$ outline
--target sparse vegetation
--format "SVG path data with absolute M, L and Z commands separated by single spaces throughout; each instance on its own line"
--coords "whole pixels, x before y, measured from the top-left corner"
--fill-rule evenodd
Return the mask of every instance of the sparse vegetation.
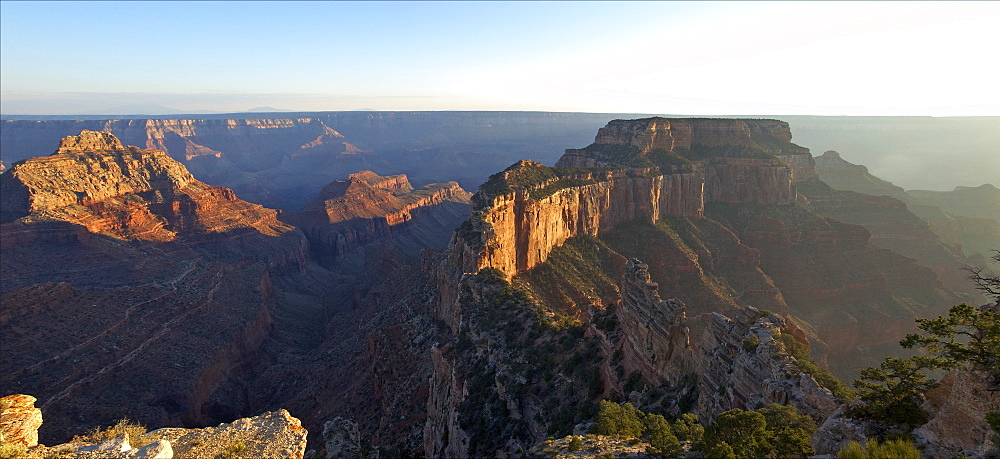
M 567 447 L 568 451 L 575 452 L 580 451 L 583 447 L 583 442 L 579 436 L 573 436 L 570 440 Z
M 215 455 L 213 459 L 235 459 L 241 457 L 241 453 L 245 452 L 248 448 L 242 441 L 238 441 L 234 443 L 229 445 L 221 452 Z
M 985 308 L 976 308 L 964 304 L 952 307 L 948 316 L 931 319 L 920 318 L 916 319 L 920 333 L 908 335 L 900 344 L 907 348 L 918 348 L 926 354 L 907 358 L 886 358 L 878 368 L 870 367 L 862 370 L 859 378 L 854 383 L 865 405 L 851 414 L 856 416 L 883 421 L 909 428 L 916 427 L 928 421 L 928 415 L 921 407 L 924 392 L 936 386 L 937 382 L 925 373 L 930 370 L 956 368 L 972 371 L 980 371 L 988 376 L 991 388 L 996 388 L 1000 382 L 1000 314 Z
M 933 357 L 926 361 L 928 365 L 938 368 L 959 368 L 970 371 L 980 371 L 992 376 L 992 385 L 1000 387 L 1000 313 L 983 308 L 961 304 L 951 308 L 947 317 L 939 317 L 934 319 L 916 318 L 918 333 L 909 335 L 899 344 L 905 348 L 918 348 Z
M 93 444 L 102 442 L 124 434 L 133 447 L 139 447 L 144 445 L 148 442 L 144 442 L 139 438 L 148 431 L 146 427 L 134 422 L 127 418 L 123 418 L 113 425 L 103 429 L 95 428 L 81 436 L 74 436 L 73 442 L 81 442 Z
M 784 333 L 774 336 L 782 345 L 786 352 L 795 358 L 795 365 L 798 370 L 811 376 L 822 386 L 830 390 L 837 399 L 843 403 L 848 402 L 856 397 L 857 393 L 846 385 L 827 370 L 816 364 L 808 355 L 808 346 L 798 341 L 791 334 Z
M 8 444 L 2 444 L 0 447 L 0 459 L 12 459 L 18 457 L 22 455 L 27 451 L 26 447 L 22 445 Z
M 900 439 L 888 441 L 880 444 L 876 440 L 870 439 L 864 448 L 857 442 L 852 441 L 843 449 L 837 453 L 838 459 L 920 459 L 920 452 L 911 442 Z

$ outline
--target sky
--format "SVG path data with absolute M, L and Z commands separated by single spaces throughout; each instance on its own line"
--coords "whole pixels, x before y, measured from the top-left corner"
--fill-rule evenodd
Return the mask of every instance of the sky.
M 704 115 L 1000 115 L 996 47 L 1000 40 L 1000 2 L 421 2 L 123 2 L 4 2 L 0 2 L 0 111 L 4 114 L 83 114 L 160 106 L 188 113 L 203 111 L 233 112 L 263 107 L 302 111 L 335 110 L 525 110 Z

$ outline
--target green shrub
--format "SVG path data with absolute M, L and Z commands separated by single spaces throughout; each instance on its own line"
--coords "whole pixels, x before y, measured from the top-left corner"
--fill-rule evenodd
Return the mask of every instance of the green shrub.
M 582 450 L 583 446 L 583 443 L 580 437 L 576 436 L 572 436 L 570 440 L 567 447 L 570 452 L 576 452 Z
M 755 335 L 745 335 L 742 343 L 742 347 L 747 353 L 755 352 L 760 343 L 760 339 Z
M 700 442 L 703 437 L 705 428 L 698 422 L 697 416 L 691 413 L 685 413 L 673 422 L 672 429 L 677 438 L 681 441 Z
M 773 441 L 773 433 L 768 430 L 764 415 L 757 412 L 735 409 L 721 413 L 705 431 L 704 441 L 708 451 L 712 451 L 717 448 L 721 448 L 723 443 L 730 447 L 737 458 L 756 458 L 768 456 L 774 452 Z
M 627 403 L 620 405 L 602 399 L 599 403 L 599 408 L 597 416 L 597 421 L 591 433 L 601 435 L 619 435 L 625 437 L 640 437 L 643 432 L 643 427 L 639 417 L 639 412 L 631 403 Z
M 795 457 L 806 457 L 814 454 L 809 441 L 816 430 L 816 423 L 811 417 L 799 414 L 796 407 L 771 403 L 767 407 L 756 410 L 765 417 L 767 429 L 772 433 L 772 442 L 778 457 L 786 458 Z
M 660 456 L 667 457 L 681 453 L 683 450 L 670 425 L 663 416 L 655 414 L 649 414 L 643 417 L 643 422 L 649 441 L 651 447 L 649 453 Z
M 720 442 L 710 446 L 706 452 L 706 457 L 709 459 L 738 459 L 733 449 L 727 442 Z

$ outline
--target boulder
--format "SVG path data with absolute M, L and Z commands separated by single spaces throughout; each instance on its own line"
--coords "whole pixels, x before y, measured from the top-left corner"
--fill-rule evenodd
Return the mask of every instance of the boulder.
M 0 406 L 2 410 L 0 414 L 0 435 L 5 443 L 32 447 L 38 445 L 38 430 L 42 423 L 42 414 L 40 408 L 35 408 L 34 403 L 38 400 L 34 397 L 29 395 L 16 394 L 0 398 Z

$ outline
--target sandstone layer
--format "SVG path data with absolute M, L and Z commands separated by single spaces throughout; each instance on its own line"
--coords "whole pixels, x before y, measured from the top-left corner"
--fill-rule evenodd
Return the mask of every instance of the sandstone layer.
M 451 232 L 462 220 L 467 213 L 470 194 L 454 182 L 427 185 L 415 190 L 404 175 L 382 177 L 370 171 L 363 171 L 349 175 L 347 180 L 332 182 L 325 187 L 317 198 L 306 204 L 301 213 L 284 217 L 288 221 L 301 228 L 305 233 L 317 258 L 328 265 L 341 264 L 353 255 L 356 259 L 361 247 L 380 241 L 391 241 L 408 253 L 416 257 L 423 248 L 444 248 Z
M 20 394 L 15 394 L 0 398 L 0 444 L 20 445 L 26 447 L 32 447 L 38 445 L 38 429 L 43 423 L 41 410 L 33 405 L 38 400 L 32 396 Z
M 29 159 L 18 163 L 0 177 L 0 210 L 5 224 L 18 219 L 22 223 L 60 221 L 83 226 L 91 233 L 110 236 L 118 239 L 163 242 L 177 240 L 219 249 L 221 254 L 236 249 L 275 265 L 302 262 L 306 241 L 298 230 L 277 220 L 278 211 L 239 200 L 231 190 L 207 185 L 194 179 L 184 166 L 158 150 L 141 150 L 136 147 L 125 147 L 111 134 L 83 130 L 80 135 L 67 137 L 53 155 Z M 258 250 L 260 244 L 276 250 Z M 256 243 L 247 245 L 248 239 L 256 239 Z

